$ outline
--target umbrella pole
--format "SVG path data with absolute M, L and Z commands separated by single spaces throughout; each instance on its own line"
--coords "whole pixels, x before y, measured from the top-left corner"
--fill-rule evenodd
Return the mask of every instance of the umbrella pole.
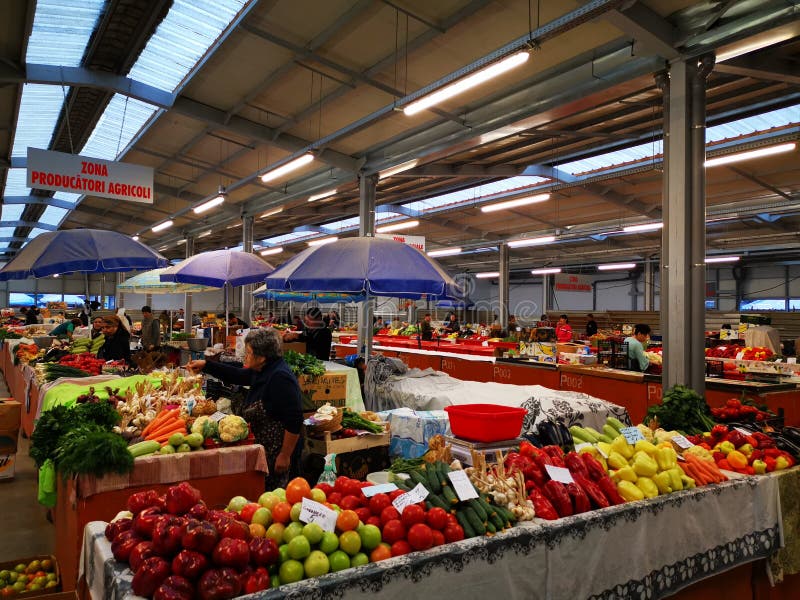
M 228 306 L 228 282 L 225 282 L 224 287 L 224 308 L 225 330 L 225 338 L 224 342 L 223 347 L 226 348 L 229 331 Z
M 372 345 L 372 314 L 369 290 L 367 291 L 364 306 L 360 312 L 359 327 L 359 339 L 364 357 L 365 361 L 368 361 L 371 353 Z

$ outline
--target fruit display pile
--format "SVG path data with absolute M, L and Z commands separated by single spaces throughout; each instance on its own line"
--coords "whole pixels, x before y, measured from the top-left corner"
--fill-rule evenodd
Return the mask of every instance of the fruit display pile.
M 730 427 L 723 425 L 716 425 L 711 431 L 688 439 L 697 444 L 695 452 L 707 461 L 713 461 L 719 468 L 749 475 L 763 474 L 792 467 L 795 463 L 795 457 L 788 451 L 778 448 L 778 443 L 771 436 L 759 431 L 746 429 L 742 426 Z
M 744 360 L 767 361 L 773 358 L 774 353 L 770 348 L 764 347 L 747 347 L 739 345 L 732 344 L 728 345 L 720 345 L 713 348 L 706 348 L 705 353 L 706 357 L 717 358 L 737 359 Z
M 4 598 L 19 595 L 34 595 L 26 593 L 48 591 L 54 591 L 59 585 L 58 576 L 54 569 L 55 567 L 53 560 L 49 559 L 35 559 L 25 563 L 21 562 L 10 568 L 0 569 L 0 593 Z

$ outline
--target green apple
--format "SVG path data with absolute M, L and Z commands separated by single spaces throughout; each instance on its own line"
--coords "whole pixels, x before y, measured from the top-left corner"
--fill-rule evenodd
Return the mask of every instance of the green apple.
M 292 505 L 290 512 L 290 517 L 292 521 L 299 522 L 300 515 L 302 510 L 302 502 L 297 502 Z
M 241 496 L 235 496 L 230 500 L 226 510 L 230 512 L 234 512 L 239 513 L 244 506 L 249 502 L 245 497 Z
M 353 556 L 359 552 L 361 548 L 361 539 L 359 535 L 356 531 L 349 530 L 342 533 L 339 537 L 339 545 L 341 549 L 351 556 Z
M 283 540 L 286 544 L 296 537 L 302 535 L 303 531 L 303 524 L 298 522 L 291 522 L 285 527 L 283 535 Z
M 285 501 L 286 499 L 286 493 L 284 488 L 281 487 L 273 489 L 273 493 L 275 494 L 279 497 L 280 501 Z
M 361 539 L 362 546 L 365 550 L 370 551 L 376 548 L 381 543 L 381 531 L 376 525 L 365 525 L 358 528 L 358 533 Z
M 312 488 L 311 493 L 311 499 L 317 502 L 322 503 L 326 502 L 326 496 L 324 491 L 318 488 Z
M 264 492 L 258 499 L 258 504 L 263 507 L 267 508 L 271 511 L 277 503 L 281 501 L 279 496 L 272 492 Z
M 351 559 L 343 550 L 336 550 L 329 555 L 330 571 L 335 572 L 349 568 L 351 565 Z
M 304 569 L 303 564 L 296 560 L 288 560 L 282 564 L 281 564 L 279 572 L 280 584 L 286 584 L 296 582 L 303 579 Z
M 325 531 L 323 534 L 321 539 L 319 543 L 319 549 L 323 552 L 329 555 L 339 549 L 339 538 L 335 533 Z
M 304 562 L 304 568 L 305 576 L 308 578 L 320 576 L 329 572 L 330 566 L 328 556 L 324 553 L 318 550 L 315 550 L 310 552 L 310 553 Z
M 251 523 L 261 524 L 265 527 L 269 527 L 272 521 L 271 510 L 263 506 L 257 509 L 253 514 L 251 521 Z
M 279 563 L 282 564 L 290 559 L 288 548 L 288 544 L 283 544 L 279 546 Z
M 323 537 L 324 531 L 321 526 L 317 523 L 307 523 L 303 528 L 302 533 L 308 540 L 311 545 L 319 543 Z
M 281 543 L 283 543 L 283 536 L 285 529 L 285 525 L 278 523 L 272 523 L 267 529 L 265 537 L 273 540 L 280 546 Z
M 355 567 L 367 564 L 369 563 L 369 557 L 364 553 L 359 552 L 351 557 L 351 567 Z
M 303 535 L 298 535 L 291 540 L 288 544 L 288 552 L 291 559 L 300 560 L 305 558 L 310 555 L 311 549 L 308 540 Z M 283 580 L 282 575 L 281 578 Z

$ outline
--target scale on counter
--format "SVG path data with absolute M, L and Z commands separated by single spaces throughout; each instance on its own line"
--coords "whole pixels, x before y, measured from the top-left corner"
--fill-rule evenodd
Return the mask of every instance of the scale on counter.
M 450 444 L 453 457 L 458 459 L 464 465 L 472 466 L 472 450 L 490 455 L 491 463 L 494 459 L 494 452 L 498 450 L 505 452 L 518 447 L 525 438 L 517 438 L 492 442 L 477 442 L 449 436 L 445 436 L 446 443 Z

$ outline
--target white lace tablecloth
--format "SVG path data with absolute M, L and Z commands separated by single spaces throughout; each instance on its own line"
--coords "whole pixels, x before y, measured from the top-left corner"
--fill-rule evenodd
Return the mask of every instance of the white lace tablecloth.
M 551 522 L 523 524 L 493 537 L 475 538 L 304 581 L 249 596 L 255 600 L 293 598 L 382 600 L 444 597 L 462 600 L 492 598 L 522 598 L 534 600 L 558 598 L 603 599 L 663 598 L 695 582 L 772 554 L 782 543 L 781 515 L 777 476 L 744 477 L 721 484 L 613 507 Z M 132 598 L 130 569 L 114 561 L 104 531 L 105 523 L 95 522 L 86 526 L 81 567 L 94 600 Z

